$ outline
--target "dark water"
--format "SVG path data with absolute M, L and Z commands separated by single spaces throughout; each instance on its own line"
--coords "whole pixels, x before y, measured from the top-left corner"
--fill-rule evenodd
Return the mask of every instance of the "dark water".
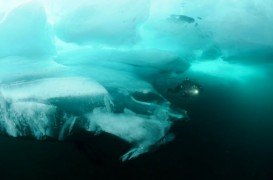
M 197 98 L 185 101 L 179 100 L 173 101 L 177 106 L 181 106 L 188 110 L 191 120 L 187 122 L 182 122 L 175 125 L 173 130 L 177 136 L 174 141 L 136 159 L 121 163 L 118 157 L 129 148 L 127 144 L 110 135 L 102 135 L 94 138 L 88 135 L 75 135 L 65 142 L 46 141 L 46 142 L 18 139 L 7 137 L 1 137 L 0 160 L 0 179 L 86 179 L 105 178 L 112 179 L 116 178 L 139 179 L 161 179 L 165 176 L 169 179 L 222 179 L 226 180 L 233 179 L 244 179 L 273 180 L 273 172 L 273 96 L 270 89 L 258 95 L 239 97 L 242 87 L 226 86 L 217 85 L 205 86 L 205 91 Z

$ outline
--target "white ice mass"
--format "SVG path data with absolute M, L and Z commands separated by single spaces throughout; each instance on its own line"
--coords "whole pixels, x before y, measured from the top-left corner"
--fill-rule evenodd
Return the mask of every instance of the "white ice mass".
M 245 59 L 250 59 L 253 64 L 272 61 L 273 53 L 273 2 L 269 0 L 229 0 L 204 0 L 76 0 L 0 0 L 0 130 L 2 135 L 35 138 L 41 140 L 52 138 L 63 140 L 77 129 L 95 134 L 104 133 L 109 133 L 131 144 L 133 148 L 121 157 L 123 161 L 133 158 L 147 152 L 151 149 L 174 139 L 174 135 L 170 131 L 172 124 L 187 117 L 186 110 L 175 108 L 165 95 L 168 89 L 176 86 L 185 71 L 220 77 L 229 77 L 236 80 L 242 77 L 249 76 L 256 72 L 252 67 L 238 65 L 233 63 L 245 63 Z

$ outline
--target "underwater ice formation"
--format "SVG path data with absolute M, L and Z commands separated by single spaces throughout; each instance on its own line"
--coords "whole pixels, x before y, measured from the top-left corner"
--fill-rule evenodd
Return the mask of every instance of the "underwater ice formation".
M 47 22 L 47 18 L 45 12 L 44 7 L 40 4 L 36 2 L 28 2 L 30 3 L 23 4 L 7 12 L 0 22 L 0 57 L 11 56 L 35 56 L 37 57 L 52 54 L 54 51 L 53 37 L 51 36 L 49 26 Z
M 175 138 L 173 133 L 169 132 L 172 125 L 175 121 L 187 118 L 186 110 L 174 108 L 165 95 L 166 91 L 178 86 L 183 80 L 183 73 L 187 71 L 206 74 L 222 78 L 241 79 L 256 73 L 255 69 L 246 67 L 239 64 L 235 65 L 229 62 L 243 63 L 247 59 L 253 63 L 272 62 L 272 50 L 273 44 L 272 29 L 273 25 L 272 14 L 273 1 L 244 0 L 240 1 L 186 0 L 81 0 L 77 1 L 71 0 L 0 0 L 0 130 L 2 134 L 18 137 L 26 136 L 32 138 L 41 139 L 54 138 L 63 140 L 77 130 L 87 131 L 95 134 L 106 133 L 116 136 L 132 145 L 132 149 L 122 156 L 122 161 L 133 158 Z

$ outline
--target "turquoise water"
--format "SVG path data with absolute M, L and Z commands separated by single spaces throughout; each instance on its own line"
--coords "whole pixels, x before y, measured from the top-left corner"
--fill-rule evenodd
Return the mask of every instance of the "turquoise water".
M 272 15 L 273 2 L 269 0 L 214 1 L 186 0 L 82 0 L 78 1 L 50 0 L 34 0 L 30 1 L 16 0 L 8 1 L 0 0 L 0 142 L 0 171 L 4 179 L 33 178 L 44 179 L 61 178 L 78 179 L 110 177 L 141 179 L 161 178 L 164 174 L 174 179 L 272 179 L 273 158 L 272 154 L 273 102 L 273 84 L 272 80 L 273 54 L 273 22 Z

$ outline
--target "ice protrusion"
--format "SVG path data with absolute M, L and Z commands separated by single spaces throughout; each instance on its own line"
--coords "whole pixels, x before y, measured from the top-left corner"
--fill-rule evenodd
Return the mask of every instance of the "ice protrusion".
M 74 2 L 74 6 L 69 9 L 66 9 L 60 16 L 57 21 L 55 26 L 57 34 L 61 39 L 67 42 L 71 42 L 81 44 L 96 44 L 117 45 L 128 45 L 133 44 L 139 39 L 138 28 L 148 17 L 150 5 L 149 0 L 140 0 L 136 1 L 124 0 L 102 0 L 88 1 L 82 0 L 79 2 Z
M 103 96 L 107 94 L 107 92 L 105 88 L 95 81 L 86 78 L 74 77 L 70 77 L 68 78 L 48 78 L 35 80 L 24 82 L 20 82 L 8 85 L 3 85 L 1 88 L 2 95 L 6 98 L 14 100 L 20 100 L 33 99 L 42 101 L 59 98 L 80 97 L 90 96 L 89 97 Z
M 182 71 L 187 69 L 188 63 L 180 58 L 179 55 L 173 52 L 155 49 L 131 49 L 127 50 L 115 49 L 91 48 L 79 48 L 81 49 L 76 49 L 65 52 L 59 53 L 55 58 L 56 62 L 64 65 L 71 66 L 78 65 L 76 66 L 83 65 L 94 65 L 117 69 L 121 69 L 125 71 L 127 70 L 122 68 L 125 66 L 134 66 L 129 69 L 135 68 L 134 69 L 133 73 L 138 73 L 136 69 L 143 68 L 151 68 L 152 70 L 163 71 L 170 71 L 179 69 L 175 67 L 180 61 L 181 63 L 180 70 Z
M 90 79 L 75 77 L 71 77 L 69 78 L 48 78 L 15 83 L 13 84 L 2 84 L 0 90 L 0 122 L 1 132 L 15 137 L 24 136 L 34 137 L 37 139 L 44 139 L 48 137 L 56 138 L 62 140 L 67 136 L 71 134 L 74 126 L 78 117 L 83 117 L 85 113 L 91 113 L 94 108 L 103 108 L 107 111 L 110 111 L 112 101 L 107 91 L 98 83 Z M 83 123 L 78 125 L 82 128 L 84 128 L 85 123 Z
M 24 3 L 7 12 L 0 22 L 0 57 L 11 56 L 25 56 L 29 57 L 46 56 L 52 54 L 55 50 L 52 35 L 50 31 L 50 28 L 47 22 L 47 17 L 43 5 L 35 1 L 29 1 L 31 2 Z
M 114 89 L 123 89 L 133 91 L 152 90 L 156 85 L 156 81 L 169 75 L 174 74 L 180 74 L 187 70 L 190 65 L 175 53 L 168 51 L 153 49 L 147 49 L 143 50 L 139 49 L 132 49 L 128 50 L 101 48 L 79 48 L 69 51 L 60 53 L 54 58 L 56 62 L 69 67 L 80 75 L 91 77 L 101 83 L 104 87 Z
M 77 119 L 77 117 L 73 116 L 69 117 L 68 118 L 66 114 L 64 117 L 65 122 L 63 123 L 65 124 L 63 124 L 58 137 L 58 140 L 64 140 L 66 136 L 67 136 L 71 135 L 72 131 L 73 128 Z
M 114 135 L 128 142 L 133 145 L 132 149 L 121 157 L 123 161 L 134 158 L 146 152 L 148 152 L 151 147 L 156 145 L 160 140 L 166 136 L 171 125 L 171 121 L 167 120 L 161 120 L 157 119 L 153 116 L 141 116 L 134 113 L 128 110 L 121 114 L 116 114 L 105 112 L 99 109 L 95 109 L 93 113 L 87 114 L 86 116 L 89 120 L 89 125 L 88 130 L 93 131 L 101 131 L 109 133 Z

